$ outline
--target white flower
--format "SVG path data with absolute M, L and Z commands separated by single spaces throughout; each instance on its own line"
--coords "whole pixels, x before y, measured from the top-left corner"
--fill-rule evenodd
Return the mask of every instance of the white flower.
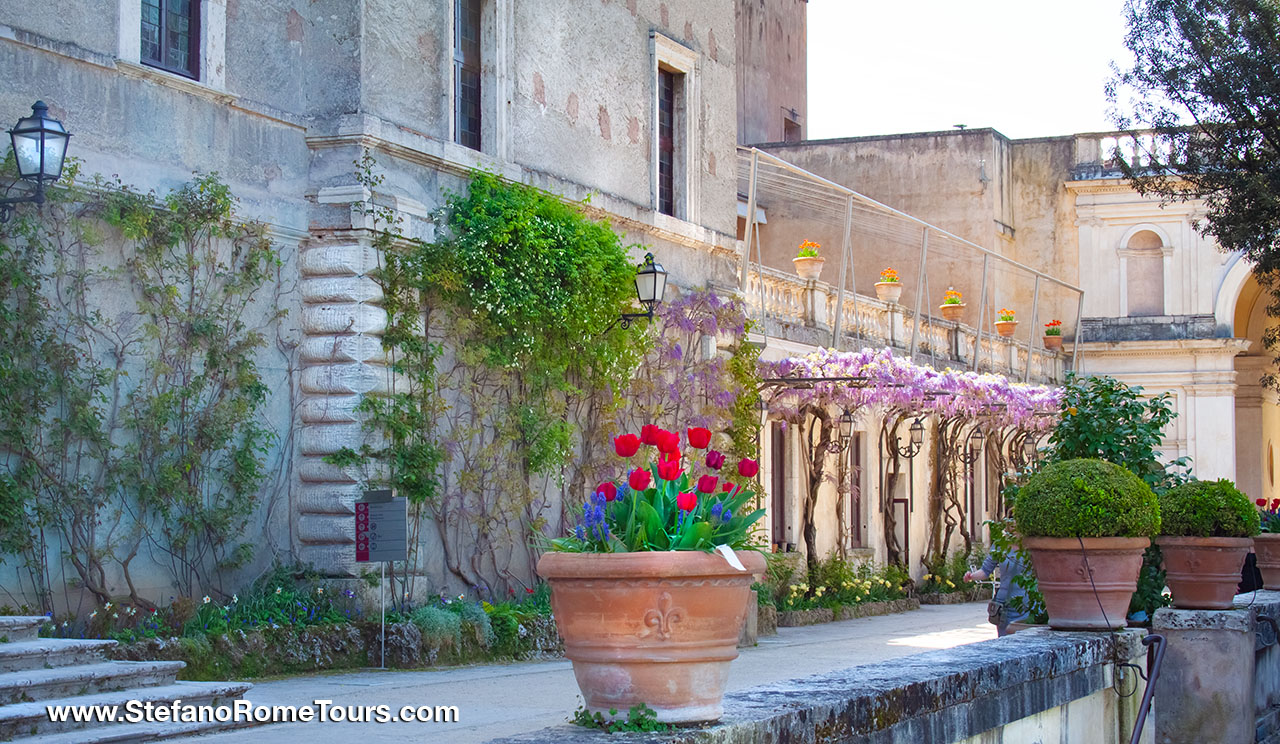
M 205 595 L 203 598 L 203 604 L 207 604 L 211 602 L 211 599 L 209 595 Z
M 119 616 L 118 613 L 112 613 L 112 618 L 114 619 L 118 619 Z
M 323 587 L 317 587 L 317 594 L 322 594 L 325 592 L 324 591 Z
M 276 587 L 275 592 L 276 596 L 277 595 L 281 594 L 282 590 L 281 587 Z
M 103 610 L 108 610 L 112 608 L 112 604 L 111 602 L 107 602 L 104 606 Z
M 92 618 L 97 617 L 95 616 L 99 613 L 98 612 L 95 608 L 95 610 L 91 612 L 89 617 Z
M 233 593 L 232 602 L 233 604 L 238 602 L 238 595 L 234 594 Z

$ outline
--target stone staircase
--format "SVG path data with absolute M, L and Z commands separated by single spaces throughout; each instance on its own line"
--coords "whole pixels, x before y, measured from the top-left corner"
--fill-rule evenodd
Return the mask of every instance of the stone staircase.
M 0 616 L 0 741 L 22 744 L 106 744 L 110 742 L 141 742 L 226 728 L 234 724 L 213 722 L 195 723 L 149 722 L 51 721 L 45 706 L 52 705 L 120 706 L 116 714 L 125 715 L 124 703 L 134 700 L 166 706 L 179 699 L 185 705 L 223 705 L 240 698 L 251 686 L 247 683 L 175 681 L 184 664 L 180 661 L 133 662 L 108 660 L 103 653 L 116 641 L 38 638 L 38 628 L 47 618 L 41 617 Z

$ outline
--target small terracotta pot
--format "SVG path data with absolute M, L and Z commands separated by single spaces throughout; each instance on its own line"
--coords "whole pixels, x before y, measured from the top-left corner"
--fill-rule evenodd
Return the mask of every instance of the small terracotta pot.
M 1151 543 L 1148 538 L 1083 538 L 1083 549 L 1079 538 L 1032 537 L 1025 536 L 1022 543 L 1031 555 L 1040 591 L 1044 596 L 1050 628 L 1070 630 L 1094 629 L 1099 630 L 1125 626 L 1128 608 L 1132 594 L 1136 590 L 1143 552 Z
M 1058 350 L 1062 348 L 1062 343 L 1063 343 L 1061 335 L 1045 335 L 1043 338 L 1044 347 L 1049 350 Z
M 756 552 L 736 553 L 747 571 L 736 570 L 721 555 L 694 551 L 659 551 L 618 554 L 545 553 L 538 562 L 537 572 L 551 584 L 553 613 L 589 713 L 624 719 L 632 707 L 642 702 L 654 710 L 659 721 L 674 723 L 713 721 L 722 716 L 722 701 L 731 661 L 738 656 L 737 644 L 755 575 L 765 572 L 765 556 Z
M 1004 337 L 1012 337 L 1015 333 L 1018 321 L 995 321 L 994 324 L 996 330 L 999 336 Z
M 878 298 L 882 301 L 896 303 L 900 300 L 901 295 L 903 291 L 903 286 L 901 282 L 876 282 L 874 286 Z
M 799 257 L 793 258 L 793 264 L 800 278 L 809 281 L 814 281 L 818 280 L 822 271 L 826 258 L 820 257 Z
M 1280 590 L 1280 533 L 1263 533 L 1253 538 L 1257 564 L 1263 579 L 1264 588 L 1270 590 Z
M 940 312 L 944 319 L 954 322 L 959 322 L 963 314 L 966 304 L 964 303 L 954 303 L 950 304 L 943 304 L 939 306 Z
M 1253 538 L 1161 536 L 1155 541 L 1161 550 L 1168 583 L 1173 596 L 1173 606 L 1180 609 L 1230 609 L 1240 580 L 1243 563 L 1253 544 Z

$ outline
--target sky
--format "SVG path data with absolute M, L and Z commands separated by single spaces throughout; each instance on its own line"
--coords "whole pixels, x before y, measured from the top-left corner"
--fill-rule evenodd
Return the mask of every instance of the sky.
M 897 0 L 893 2 L 866 2 L 862 0 L 810 0 L 808 7 L 808 125 L 805 137 L 812 139 L 952 129 L 958 123 L 972 128 L 991 127 L 1014 139 L 1112 130 L 1104 88 L 1113 59 L 1125 67 L 1123 0 L 1075 0 L 1066 3 L 1041 0 Z

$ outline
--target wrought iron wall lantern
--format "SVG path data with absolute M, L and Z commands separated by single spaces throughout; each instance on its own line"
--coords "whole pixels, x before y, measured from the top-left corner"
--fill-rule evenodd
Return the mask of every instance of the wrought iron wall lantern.
M 900 436 L 895 437 L 895 441 L 890 446 L 893 451 L 900 457 L 911 459 L 915 457 L 921 450 L 923 443 L 924 427 L 921 418 L 917 416 L 909 427 L 909 432 L 910 436 L 909 445 L 903 447 Z
M 967 446 L 959 453 L 958 457 L 963 464 L 967 465 L 971 465 L 979 459 L 984 441 L 984 435 L 980 426 L 974 426 L 970 434 L 967 438 Z
M 1040 435 L 1031 432 L 1023 441 L 1023 452 L 1025 464 L 1030 465 L 1039 459 L 1039 445 Z
M 845 409 L 837 420 L 837 439 L 828 446 L 828 449 L 831 453 L 836 454 L 847 451 L 853 438 L 853 434 L 855 419 L 853 412 L 849 409 Z
M 20 203 L 43 204 L 45 200 L 44 185 L 57 181 L 62 174 L 68 141 L 70 136 L 61 122 L 48 116 L 48 109 L 44 101 L 37 101 L 32 107 L 32 116 L 20 118 L 9 134 L 19 176 L 22 180 L 34 185 L 34 190 L 25 195 L 0 199 L 0 223 L 8 222 L 12 215 L 13 206 Z
M 646 253 L 644 260 L 637 268 L 635 283 L 638 301 L 645 312 L 635 313 L 623 313 L 620 318 L 622 328 L 627 330 L 635 320 L 644 319 L 652 319 L 656 305 L 660 304 L 663 300 L 667 283 L 668 273 L 661 264 L 656 262 L 652 253 Z

